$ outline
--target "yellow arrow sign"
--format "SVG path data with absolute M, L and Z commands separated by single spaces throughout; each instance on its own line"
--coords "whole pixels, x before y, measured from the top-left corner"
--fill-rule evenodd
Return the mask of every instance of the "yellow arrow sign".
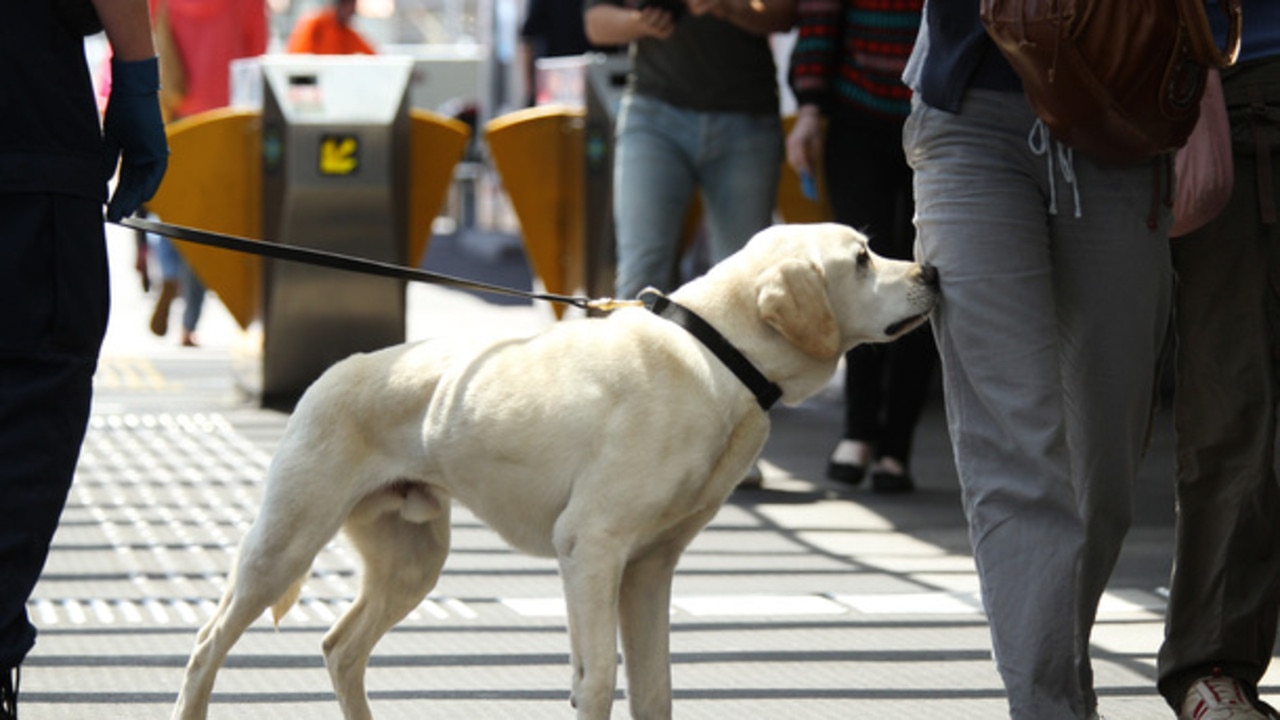
M 321 174 L 328 175 L 348 175 L 354 173 L 359 167 L 359 142 L 355 136 L 346 135 L 340 136 L 328 135 L 321 138 L 319 158 L 319 169 Z

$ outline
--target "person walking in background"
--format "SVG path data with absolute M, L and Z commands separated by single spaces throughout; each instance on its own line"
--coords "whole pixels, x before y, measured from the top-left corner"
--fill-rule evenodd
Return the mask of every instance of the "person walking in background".
M 588 40 L 599 45 L 629 45 L 633 65 L 616 120 L 613 202 L 617 240 L 616 297 L 633 298 L 648 285 L 665 291 L 674 287 L 683 220 L 696 188 L 700 188 L 713 263 L 742 247 L 751 236 L 771 223 L 783 157 L 783 147 L 776 68 L 768 41 L 769 33 L 789 30 L 795 22 L 794 0 L 676 0 L 631 7 L 618 0 L 586 0 L 584 19 Z
M 1181 720 L 1261 720 L 1280 717 L 1258 699 L 1258 685 L 1271 661 L 1280 613 L 1280 489 L 1275 468 L 1277 407 L 1280 397 L 1280 211 L 1280 4 L 1267 0 L 1243 0 L 1244 22 L 1240 62 L 1221 73 L 1232 133 L 1234 184 L 1230 202 L 1214 222 L 1170 242 L 1176 278 L 1175 310 L 1177 339 L 1174 414 L 1176 437 L 1176 549 L 1166 619 L 1166 636 L 1158 658 L 1159 690 Z M 1225 34 L 1221 13 L 1211 6 L 1209 14 L 1221 39 Z
M 938 269 L 942 301 L 931 322 L 940 353 L 950 437 L 996 661 L 1013 720 L 1081 720 L 1098 714 L 1088 646 L 1098 606 L 1131 521 L 1134 483 L 1151 427 L 1160 357 L 1170 323 L 1172 275 L 1167 234 L 1170 223 L 1167 155 L 1126 167 L 1100 163 L 1051 138 L 1023 95 L 1019 78 L 984 31 L 977 0 L 926 0 L 922 27 L 904 77 L 916 94 L 904 131 L 904 146 L 914 173 L 918 257 Z
M 198 347 L 195 331 L 202 313 L 207 289 L 168 237 L 146 232 L 145 239 L 149 253 L 155 256 L 161 277 L 161 282 L 155 305 L 150 318 L 149 327 L 152 333 L 163 338 L 168 331 L 173 301 L 181 296 L 183 303 L 180 343 L 183 347 Z
M 910 109 L 910 91 L 900 79 L 919 28 L 923 0 L 799 0 L 798 36 L 790 58 L 790 83 L 798 105 L 796 121 L 786 140 L 787 161 L 803 176 L 813 177 L 821 162 L 834 220 L 867 232 L 873 250 L 887 258 L 911 260 L 915 236 L 913 227 L 912 176 L 902 149 L 902 125 Z M 922 327 L 889 345 L 862 345 L 846 354 L 844 435 L 829 459 L 827 473 L 832 480 L 857 485 L 870 470 L 872 489 L 877 492 L 911 492 L 915 485 L 908 471 L 915 430 L 927 398 L 937 356 L 929 329 Z
M 286 51 L 290 53 L 338 55 L 345 54 L 377 54 L 371 44 L 351 26 L 357 7 L 357 0 L 332 0 L 331 5 L 303 16 L 296 24 L 287 42 Z
M 230 65 L 233 60 L 261 55 L 265 52 L 268 39 L 267 11 L 265 0 L 151 0 L 152 12 L 157 24 L 156 35 L 164 38 L 160 52 L 176 52 L 176 57 L 166 58 L 163 65 L 174 68 L 180 80 L 180 91 L 169 88 L 167 122 L 228 105 L 230 96 Z M 152 235 L 150 244 L 159 263 L 162 280 L 158 297 L 150 321 L 150 330 L 159 337 L 167 334 L 172 303 L 180 294 L 184 303 L 180 341 L 183 346 L 196 346 L 195 330 L 202 312 L 206 288 L 170 239 Z
M 266 52 L 269 37 L 268 26 L 268 11 L 265 0 L 151 0 L 153 17 L 167 19 L 168 29 L 179 56 L 184 87 L 167 120 L 173 121 L 212 109 L 228 106 L 230 100 L 230 65 L 234 60 L 259 56 Z
M 112 221 L 130 214 L 154 194 L 166 169 L 168 153 L 158 99 L 159 76 L 146 0 L 96 0 L 92 1 L 10 0 L 0 30 L 0 66 L 6 70 L 0 93 L 0 226 L 0 303 L 9 310 L 0 314 L 0 556 L 0 720 L 18 718 L 19 668 L 35 643 L 36 632 L 25 606 L 41 573 L 69 490 L 89 418 L 93 376 L 106 327 L 109 305 L 107 256 L 102 211 L 110 176 L 120 167 L 119 180 L 106 212 Z M 113 83 L 101 127 L 82 37 L 98 30 L 100 21 L 113 48 Z
M 521 26 L 519 55 L 526 95 L 525 106 L 532 106 L 536 104 L 537 93 L 536 60 L 545 58 L 581 55 L 595 48 L 585 36 L 582 3 L 577 0 L 529 0 L 525 18 Z

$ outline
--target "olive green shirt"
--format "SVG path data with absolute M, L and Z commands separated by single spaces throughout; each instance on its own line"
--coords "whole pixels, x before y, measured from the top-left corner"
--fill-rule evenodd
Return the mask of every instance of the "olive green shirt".
M 779 111 L 778 81 L 772 52 L 767 37 L 751 34 L 726 21 L 707 15 L 696 17 L 686 13 L 677 21 L 675 31 L 667 39 L 643 38 L 632 42 L 629 49 L 633 69 L 628 79 L 628 90 L 686 109 L 705 112 L 739 112 L 776 115 Z M 603 4 L 625 5 L 617 0 L 584 0 L 584 9 Z

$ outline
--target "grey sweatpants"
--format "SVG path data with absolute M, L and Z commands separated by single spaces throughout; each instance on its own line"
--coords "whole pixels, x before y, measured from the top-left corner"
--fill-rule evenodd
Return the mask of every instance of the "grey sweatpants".
M 1084 720 L 1097 706 L 1087 648 L 1096 610 L 1130 523 L 1133 482 L 1148 439 L 1159 359 L 1169 324 L 1171 277 L 1168 241 L 1167 179 L 1162 160 L 1130 168 L 1104 167 L 1051 141 L 1021 94 L 971 89 L 958 115 L 926 107 L 918 100 L 904 130 L 904 144 L 915 173 L 917 254 L 940 271 L 942 302 L 932 321 L 942 361 L 948 421 L 996 662 L 1008 696 L 1011 717 L 1022 720 Z

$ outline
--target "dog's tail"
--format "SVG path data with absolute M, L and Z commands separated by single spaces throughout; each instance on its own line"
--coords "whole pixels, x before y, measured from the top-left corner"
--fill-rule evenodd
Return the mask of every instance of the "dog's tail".
M 302 587 L 306 578 L 304 575 L 295 580 L 289 587 L 276 601 L 271 607 L 273 623 L 277 629 L 280 621 L 289 611 L 299 598 Z

